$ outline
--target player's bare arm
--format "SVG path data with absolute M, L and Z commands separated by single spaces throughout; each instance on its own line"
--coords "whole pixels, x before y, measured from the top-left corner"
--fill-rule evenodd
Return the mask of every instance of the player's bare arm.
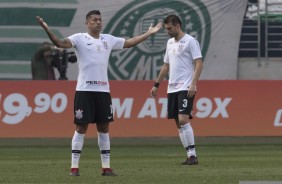
M 165 65 L 163 65 L 159 74 L 155 82 L 155 84 L 158 83 L 156 84 L 160 84 L 167 75 L 169 71 L 169 64 L 165 63 L 163 64 Z M 156 97 L 157 95 L 158 87 L 154 86 L 153 87 L 150 92 L 150 93 L 152 97 Z
M 188 97 L 193 97 L 195 95 L 196 91 L 196 84 L 200 76 L 203 66 L 202 58 L 198 58 L 194 60 L 195 64 L 195 69 L 193 79 L 191 84 L 188 89 Z
M 72 44 L 70 40 L 66 38 L 62 40 L 61 40 L 54 34 L 50 31 L 48 26 L 46 22 L 44 22 L 44 20 L 40 17 L 38 16 L 36 17 L 37 21 L 40 25 L 45 31 L 50 39 L 53 43 L 54 45 L 60 48 L 71 48 L 72 46 Z
M 154 26 L 151 24 L 147 32 L 143 34 L 129 39 L 125 41 L 124 46 L 124 48 L 129 48 L 134 46 L 145 40 L 152 35 L 158 32 L 162 27 L 162 22 L 159 22 L 156 26 L 152 27 Z

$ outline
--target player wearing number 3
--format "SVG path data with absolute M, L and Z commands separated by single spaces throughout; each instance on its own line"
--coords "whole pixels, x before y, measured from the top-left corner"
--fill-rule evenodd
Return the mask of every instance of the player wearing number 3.
M 151 25 L 146 33 L 126 40 L 124 38 L 120 38 L 107 34 L 101 34 L 102 26 L 102 22 L 101 15 L 99 10 L 92 10 L 86 16 L 86 20 L 85 24 L 87 28 L 87 32 L 74 34 L 65 39 L 61 40 L 49 30 L 48 26 L 41 17 L 37 16 L 36 18 L 38 22 L 43 28 L 48 35 L 51 41 L 59 48 L 74 48 L 78 59 L 78 77 L 74 102 L 74 122 L 76 127 L 72 141 L 72 147 L 71 176 L 79 176 L 79 161 L 84 141 L 84 138 L 88 128 L 89 123 L 95 123 L 96 125 L 98 137 L 98 145 L 100 149 L 102 168 L 102 176 L 114 176 L 116 175 L 112 170 L 110 166 L 110 148 L 109 123 L 113 121 L 113 113 L 108 78 L 107 69 L 109 61 L 109 57 L 112 50 L 115 50 L 132 47 L 143 41 L 160 30 L 162 23 L 158 23 L 155 27 Z
M 151 91 L 151 96 L 156 97 L 159 85 L 169 72 L 169 79 L 167 91 L 168 95 L 168 119 L 175 119 L 176 124 L 179 132 L 180 139 L 187 153 L 187 159 L 181 164 L 190 165 L 195 165 L 199 163 L 196 154 L 194 136 L 193 130 L 188 120 L 192 118 L 192 109 L 196 91 L 196 84 L 199 78 L 203 66 L 202 61 L 202 55 L 198 41 L 190 35 L 184 33 L 181 29 L 182 21 L 175 15 L 168 15 L 164 21 L 164 25 L 167 32 L 171 38 L 168 41 L 166 51 L 164 58 L 164 63 L 153 87 Z

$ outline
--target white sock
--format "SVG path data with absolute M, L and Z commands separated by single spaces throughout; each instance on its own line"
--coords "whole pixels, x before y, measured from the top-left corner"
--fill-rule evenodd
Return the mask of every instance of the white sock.
M 72 155 L 71 164 L 71 168 L 78 168 L 79 166 L 79 162 L 80 156 L 84 141 L 84 138 L 85 134 L 80 134 L 75 131 L 74 135 L 72 139 Z
M 187 152 L 187 156 L 189 157 L 192 156 L 196 156 L 195 143 L 193 129 L 189 122 L 182 127 L 183 129 L 183 133 L 185 138 L 187 142 L 187 146 L 186 148 Z
M 179 132 L 179 136 L 182 144 L 185 149 L 188 147 L 188 143 L 185 136 L 183 132 L 183 128 L 178 129 Z
M 101 158 L 102 168 L 110 168 L 110 140 L 109 133 L 104 133 L 98 132 L 98 146 L 99 144 Z

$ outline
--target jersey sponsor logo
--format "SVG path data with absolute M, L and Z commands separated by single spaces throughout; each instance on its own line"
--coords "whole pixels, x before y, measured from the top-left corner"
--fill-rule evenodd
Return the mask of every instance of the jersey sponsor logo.
M 78 119 L 82 119 L 83 117 L 83 113 L 82 115 L 83 111 L 84 110 L 79 109 L 75 111 L 75 117 Z
M 210 41 L 211 29 L 211 22 L 209 13 L 205 5 L 201 1 L 195 0 L 177 0 L 173 1 L 173 6 L 171 6 L 171 2 L 165 2 L 162 0 L 140 1 L 135 0 L 126 5 L 114 15 L 105 28 L 104 32 L 111 34 L 118 37 L 128 38 L 145 33 L 152 22 L 155 26 L 159 21 L 163 21 L 164 17 L 170 14 L 177 14 L 182 20 L 182 26 L 183 30 L 196 38 L 200 43 L 203 56 L 204 58 Z M 163 29 L 146 40 L 145 41 L 130 49 L 113 51 L 110 57 L 109 70 L 109 79 L 126 80 L 151 80 L 156 78 L 163 64 L 163 57 L 165 53 L 166 44 L 169 37 L 164 29 Z
M 86 81 L 86 84 L 93 85 L 101 86 L 105 86 L 108 85 L 108 82 L 102 81 Z
M 169 83 L 169 87 L 177 89 L 181 87 L 184 83 L 182 82 L 178 83 Z

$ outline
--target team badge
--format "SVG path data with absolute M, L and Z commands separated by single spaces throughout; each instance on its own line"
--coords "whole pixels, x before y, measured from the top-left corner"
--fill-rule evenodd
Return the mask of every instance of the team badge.
M 180 44 L 178 47 L 178 52 L 182 52 L 184 47 L 185 46 Z
M 104 50 L 105 48 L 107 50 L 108 49 L 108 45 L 106 41 L 101 42 L 103 43 Z
M 78 119 L 82 119 L 83 117 L 83 113 L 82 115 L 83 112 L 84 111 L 79 109 L 75 111 L 75 117 Z

